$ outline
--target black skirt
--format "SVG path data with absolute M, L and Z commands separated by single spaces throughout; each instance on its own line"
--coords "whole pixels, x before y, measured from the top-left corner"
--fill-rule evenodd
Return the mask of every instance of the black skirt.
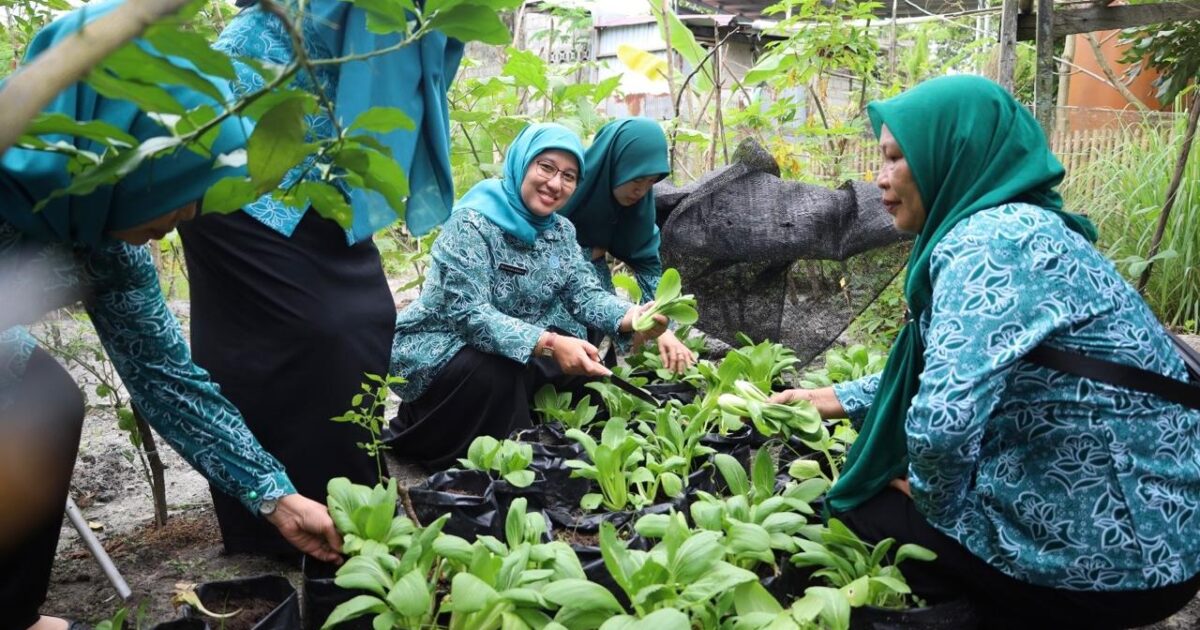
M 454 467 L 458 458 L 465 457 L 471 442 L 481 434 L 504 440 L 513 432 L 533 426 L 530 402 L 538 389 L 550 383 L 560 391 L 570 391 L 578 398 L 589 393 L 584 387 L 588 378 L 564 374 L 552 359 L 536 357 L 524 365 L 510 359 L 464 346 L 438 373 L 426 391 L 417 399 L 402 403 L 390 424 L 389 450 L 399 458 L 434 471 Z
M 367 373 L 387 374 L 396 311 L 376 246 L 370 241 L 348 246 L 345 233 L 338 225 L 309 210 L 289 239 L 242 212 L 225 215 L 206 215 L 179 227 L 184 244 L 191 294 L 191 341 L 195 363 L 209 371 L 225 396 L 243 413 L 247 424 L 266 450 L 280 460 L 300 494 L 324 503 L 330 478 L 345 477 L 356 483 L 372 485 L 379 481 L 375 461 L 356 445 L 369 437 L 363 428 L 330 420 L 348 410 Z M 237 499 L 211 489 L 227 552 L 289 554 L 295 550 L 264 520 L 246 510 Z

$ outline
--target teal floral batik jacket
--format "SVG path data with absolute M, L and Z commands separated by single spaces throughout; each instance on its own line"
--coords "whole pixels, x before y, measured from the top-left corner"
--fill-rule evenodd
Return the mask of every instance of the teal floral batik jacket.
M 574 227 L 561 216 L 529 246 L 503 232 L 498 226 L 474 210 L 457 208 L 443 227 L 432 248 L 432 263 L 420 297 L 398 314 L 390 370 L 408 381 L 394 389 L 405 401 L 418 399 L 438 373 L 458 351 L 467 346 L 524 364 L 528 361 L 543 330 L 558 323 L 556 306 L 561 300 L 570 316 L 580 323 L 616 336 L 621 319 L 632 305 L 603 289 L 576 245 Z
M 45 312 L 71 303 L 82 296 L 92 324 L 132 399 L 147 421 L 180 455 L 222 491 L 239 499 L 254 512 L 262 500 L 296 492 L 279 462 L 261 447 L 238 412 L 222 395 L 204 370 L 194 364 L 181 328 L 165 303 L 149 248 L 114 242 L 93 249 L 32 242 L 8 223 L 0 219 L 0 294 L 6 300 L 21 300 L 31 307 L 19 315 L 25 324 L 35 320 Z M 5 403 L 5 392 L 20 386 L 27 362 L 37 343 L 24 327 L 17 325 L 0 331 L 0 409 Z
M 917 508 L 934 526 L 1004 573 L 1028 583 L 1078 590 L 1143 590 L 1178 583 L 1200 573 L 1200 413 L 1151 395 L 1035 366 L 1021 358 L 1040 343 L 1186 380 L 1185 367 L 1150 309 L 1104 256 L 1052 214 L 1032 205 L 1012 204 L 978 213 L 953 228 L 938 245 L 932 256 L 933 302 L 919 320 L 925 344 L 922 382 L 906 418 L 910 485 Z M 879 379 L 873 376 L 834 387 L 850 418 L 862 421 Z

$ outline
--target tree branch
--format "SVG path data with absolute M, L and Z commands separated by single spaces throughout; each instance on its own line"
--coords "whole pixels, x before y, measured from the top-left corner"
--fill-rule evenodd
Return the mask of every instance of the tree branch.
M 129 0 L 108 14 L 70 36 L 15 73 L 0 91 L 0 155 L 10 147 L 51 100 L 63 90 L 80 80 L 109 54 L 138 36 L 152 24 L 178 12 L 190 0 Z
M 1100 43 L 1092 32 L 1084 34 L 1090 46 L 1094 56 L 1102 72 L 1115 89 L 1131 104 L 1137 109 L 1142 112 L 1146 112 L 1150 110 L 1139 98 L 1135 96 L 1121 80 L 1117 76 L 1102 51 Z

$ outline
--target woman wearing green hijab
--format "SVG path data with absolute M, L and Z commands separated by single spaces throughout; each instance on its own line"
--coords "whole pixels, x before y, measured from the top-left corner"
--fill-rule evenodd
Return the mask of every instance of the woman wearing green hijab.
M 394 389 L 404 401 L 390 427 L 395 434 L 389 444 L 395 454 L 440 469 L 464 454 L 471 441 L 480 434 L 503 438 L 515 430 L 531 426 L 529 400 L 543 383 L 569 388 L 580 384 L 581 378 L 608 375 L 592 343 L 551 330 L 553 317 L 562 303 L 577 323 L 623 338 L 631 333 L 633 319 L 642 309 L 604 290 L 579 254 L 571 223 L 555 214 L 574 193 L 583 172 L 583 150 L 577 135 L 558 124 L 531 124 L 518 134 L 506 154 L 502 179 L 485 180 L 472 188 L 457 204 L 434 244 L 431 267 L 419 298 L 397 316 L 391 372 L 407 379 Z M 649 337 L 661 334 L 667 321 L 660 316 Z
M 1186 368 L 1146 304 L 1093 245 L 1097 232 L 1085 217 L 1064 211 L 1056 188 L 1065 174 L 1031 115 L 998 85 L 979 77 L 957 76 L 934 79 L 894 98 L 867 107 L 885 159 L 877 180 L 897 227 L 918 235 L 908 265 L 905 292 L 914 319 L 901 331 L 882 374 L 820 390 L 789 390 L 776 399 L 811 399 L 825 418 L 849 417 L 861 427 L 842 474 L 827 497 L 832 513 L 870 542 L 888 537 L 925 546 L 939 554 L 934 563 L 906 563 L 903 568 L 915 593 L 933 602 L 967 596 L 989 617 L 1009 620 L 1013 627 L 1124 627 L 1151 623 L 1181 608 L 1200 588 L 1200 513 L 1200 413 L 1153 395 L 1052 370 L 1023 358 L 1041 344 L 1186 380 Z
M 560 212 L 575 226 L 577 241 L 602 285 L 611 292 L 615 292 L 606 256 L 611 255 L 631 268 L 646 301 L 652 300 L 663 270 L 659 253 L 660 239 L 652 185 L 669 175 L 668 148 L 666 138 L 658 122 L 645 118 L 620 118 L 605 125 L 597 133 L 585 156 L 587 172 L 572 198 Z M 689 349 L 668 330 L 656 339 L 664 366 L 677 372 L 685 371 L 696 360 Z M 574 334 L 582 336 L 586 333 L 568 321 L 562 325 Z M 603 336 L 592 334 L 593 341 Z

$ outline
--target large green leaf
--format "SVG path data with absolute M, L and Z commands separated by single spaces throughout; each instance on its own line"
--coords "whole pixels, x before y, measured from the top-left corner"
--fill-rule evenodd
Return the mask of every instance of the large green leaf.
M 120 147 L 131 147 L 137 144 L 137 139 L 123 130 L 101 120 L 82 122 L 60 113 L 44 113 L 38 115 L 26 129 L 23 135 L 30 136 L 55 135 L 59 134 L 89 139 L 106 145 Z
M 204 213 L 229 213 L 238 210 L 262 196 L 251 180 L 243 177 L 225 177 L 218 181 L 206 191 L 203 200 L 202 205 Z
M 432 598 L 423 572 L 419 569 L 413 569 L 396 582 L 387 597 L 387 602 L 395 612 L 405 617 L 418 617 L 425 614 L 431 608 Z
M 719 534 L 707 531 L 701 531 L 690 534 L 682 544 L 678 552 L 672 560 L 672 565 L 669 569 L 677 581 L 685 584 L 697 581 L 713 568 L 714 564 L 723 556 L 724 550 L 720 542 Z
M 713 90 L 714 85 L 711 73 L 711 58 L 705 61 L 707 53 L 704 49 L 696 40 L 694 35 L 683 23 L 674 12 L 668 12 L 664 15 L 661 4 L 656 0 L 647 0 L 650 8 L 659 24 L 661 30 L 669 26 L 670 38 L 669 44 L 672 50 L 683 58 L 693 68 L 697 68 L 703 61 L 704 67 L 691 79 L 691 83 L 699 94 L 705 94 Z
M 350 126 L 348 130 L 359 130 L 378 133 L 387 133 L 398 129 L 411 130 L 415 128 L 414 122 L 402 109 L 394 107 L 372 107 L 360 114 Z
M 737 586 L 734 592 L 734 605 L 738 616 L 756 613 L 778 614 L 784 610 L 779 603 L 759 581 L 750 581 Z
M 659 281 L 655 294 L 655 302 L 667 302 L 679 296 L 681 291 L 681 278 L 679 272 L 674 268 L 668 268 L 663 273 Z
M 375 597 L 367 595 L 359 595 L 337 606 L 322 626 L 322 630 L 332 629 L 343 622 L 359 618 L 365 615 L 374 613 L 378 614 L 387 611 L 387 605 L 381 600 Z
M 195 65 L 200 72 L 229 80 L 235 79 L 236 75 L 233 65 L 228 56 L 211 48 L 207 39 L 198 33 L 180 28 L 176 25 L 161 23 L 157 23 L 145 31 L 142 37 L 160 53 L 185 59 Z
M 115 76 L 102 68 L 95 68 L 88 75 L 86 81 L 96 92 L 110 99 L 130 101 L 144 111 L 149 112 L 182 115 L 187 110 L 166 89 L 153 85 L 148 85 L 124 80 Z
M 415 7 L 411 0 L 349 0 L 352 4 L 364 12 L 367 17 L 366 24 L 368 31 L 379 34 L 407 33 L 409 13 L 415 11 Z
M 503 68 L 503 73 L 515 79 L 517 87 L 532 87 L 544 94 L 549 93 L 549 85 L 547 75 L 547 67 L 543 59 L 530 51 L 509 47 L 506 51 L 508 59 Z
M 105 59 L 101 67 L 128 81 L 135 81 L 149 85 L 171 85 L 185 87 L 208 96 L 219 103 L 224 101 L 224 95 L 214 84 L 193 69 L 177 66 L 164 58 L 150 53 L 139 45 L 122 47 Z
M 511 42 L 512 36 L 495 11 L 483 6 L 459 5 L 446 10 L 438 11 L 430 21 L 430 26 L 449 36 L 465 42 L 476 41 L 488 44 L 501 45 Z
M 247 143 L 248 168 L 250 177 L 260 192 L 264 193 L 276 187 L 288 171 L 305 159 L 314 148 L 305 142 L 304 103 L 297 99 L 289 99 L 280 103 L 263 115 L 257 124 Z

